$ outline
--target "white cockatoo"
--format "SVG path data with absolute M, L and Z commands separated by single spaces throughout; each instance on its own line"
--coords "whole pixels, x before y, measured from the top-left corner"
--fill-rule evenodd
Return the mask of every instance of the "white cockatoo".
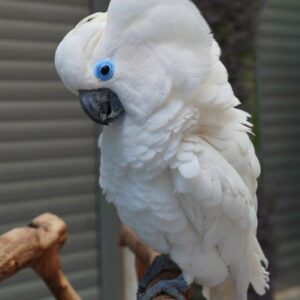
M 193 3 L 187 0 L 112 0 L 107 13 L 96 13 L 82 20 L 63 40 L 58 47 L 55 58 L 56 69 L 67 87 L 80 97 L 81 106 L 93 120 L 105 125 L 99 140 L 101 152 L 100 185 L 106 194 L 107 200 L 115 205 L 121 220 L 134 230 L 142 240 L 161 253 L 166 253 L 181 268 L 184 282 L 188 285 L 194 281 L 204 286 L 205 296 L 211 300 L 245 300 L 250 283 L 258 294 L 263 294 L 268 287 L 267 261 L 256 238 L 257 222 L 257 178 L 260 173 L 260 166 L 248 135 L 251 131 L 247 113 L 237 108 L 240 103 L 228 82 L 227 72 L 220 59 L 220 50 L 206 22 Z

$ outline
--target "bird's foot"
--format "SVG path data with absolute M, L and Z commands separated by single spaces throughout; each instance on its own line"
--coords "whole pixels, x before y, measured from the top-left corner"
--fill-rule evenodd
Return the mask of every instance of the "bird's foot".
M 165 255 L 161 255 L 156 258 L 146 272 L 139 284 L 139 288 L 137 296 L 137 300 L 150 300 L 159 295 L 164 294 L 169 296 L 177 300 L 183 300 L 185 299 L 184 295 L 188 287 L 186 282 L 179 268 L 175 263 L 171 261 L 169 257 Z M 172 277 L 179 276 L 171 279 L 158 278 L 161 276 L 162 278 L 164 274 L 172 275 Z
M 150 288 L 148 289 L 143 293 L 138 292 L 138 296 L 137 299 L 140 300 L 151 300 L 156 297 L 160 295 L 165 295 L 169 296 L 173 299 L 178 300 L 185 300 L 185 296 L 184 295 L 187 289 L 187 284 L 182 274 L 176 278 L 168 280 L 162 280 L 158 282 Z

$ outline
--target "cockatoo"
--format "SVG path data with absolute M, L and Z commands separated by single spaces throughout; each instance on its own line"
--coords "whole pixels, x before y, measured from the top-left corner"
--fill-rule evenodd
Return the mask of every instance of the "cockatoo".
M 203 285 L 206 297 L 211 300 L 246 300 L 249 283 L 261 296 L 268 287 L 267 259 L 264 255 L 256 237 L 257 223 L 257 179 L 260 173 L 260 166 L 248 135 L 251 131 L 247 113 L 235 107 L 240 104 L 228 82 L 227 72 L 220 59 L 220 49 L 202 15 L 190 0 L 112 0 L 107 13 L 96 13 L 82 20 L 59 44 L 55 57 L 56 68 L 65 85 L 80 98 L 81 106 L 90 118 L 104 126 L 99 142 L 101 151 L 100 183 L 108 201 L 115 205 L 121 220 L 135 231 L 141 239 L 158 251 L 169 255 L 182 271 L 182 275 L 165 286 L 161 282 L 157 290 L 173 293 L 173 287 L 187 286 L 194 282 Z M 143 299 L 151 299 L 155 293 L 149 293 Z

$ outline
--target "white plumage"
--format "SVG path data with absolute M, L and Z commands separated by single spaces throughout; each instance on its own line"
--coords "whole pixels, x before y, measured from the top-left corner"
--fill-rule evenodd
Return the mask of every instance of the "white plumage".
M 107 196 L 107 200 L 115 204 L 122 221 L 130 226 L 141 238 L 158 251 L 170 254 L 172 258 L 181 268 L 188 283 L 194 281 L 204 286 L 207 299 L 215 300 L 245 300 L 250 282 L 259 294 L 263 294 L 268 286 L 268 274 L 260 262 L 268 263 L 256 239 L 257 218 L 256 213 L 257 207 L 256 192 L 260 166 L 248 135 L 251 131 L 247 113 L 235 108 L 239 103 L 228 81 L 227 71 L 220 60 L 220 49 L 210 33 L 209 27 L 192 3 L 186 0 L 112 0 L 107 15 L 99 13 L 83 20 L 63 39 L 56 52 L 56 67 L 66 86 L 76 94 L 81 89 L 109 88 L 117 94 L 125 109 L 125 115 L 104 129 L 100 139 L 101 157 L 100 183 Z M 110 81 L 101 82 L 94 76 L 93 67 L 98 60 L 106 58 L 113 60 L 117 69 L 114 76 Z

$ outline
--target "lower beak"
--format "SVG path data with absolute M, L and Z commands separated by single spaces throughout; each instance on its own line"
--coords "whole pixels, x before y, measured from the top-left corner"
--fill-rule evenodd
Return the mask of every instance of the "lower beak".
M 79 90 L 79 96 L 81 105 L 86 114 L 93 120 L 98 123 L 103 125 L 107 125 L 116 119 L 124 112 L 124 108 L 121 103 L 117 95 L 111 90 L 106 88 L 94 90 Z

